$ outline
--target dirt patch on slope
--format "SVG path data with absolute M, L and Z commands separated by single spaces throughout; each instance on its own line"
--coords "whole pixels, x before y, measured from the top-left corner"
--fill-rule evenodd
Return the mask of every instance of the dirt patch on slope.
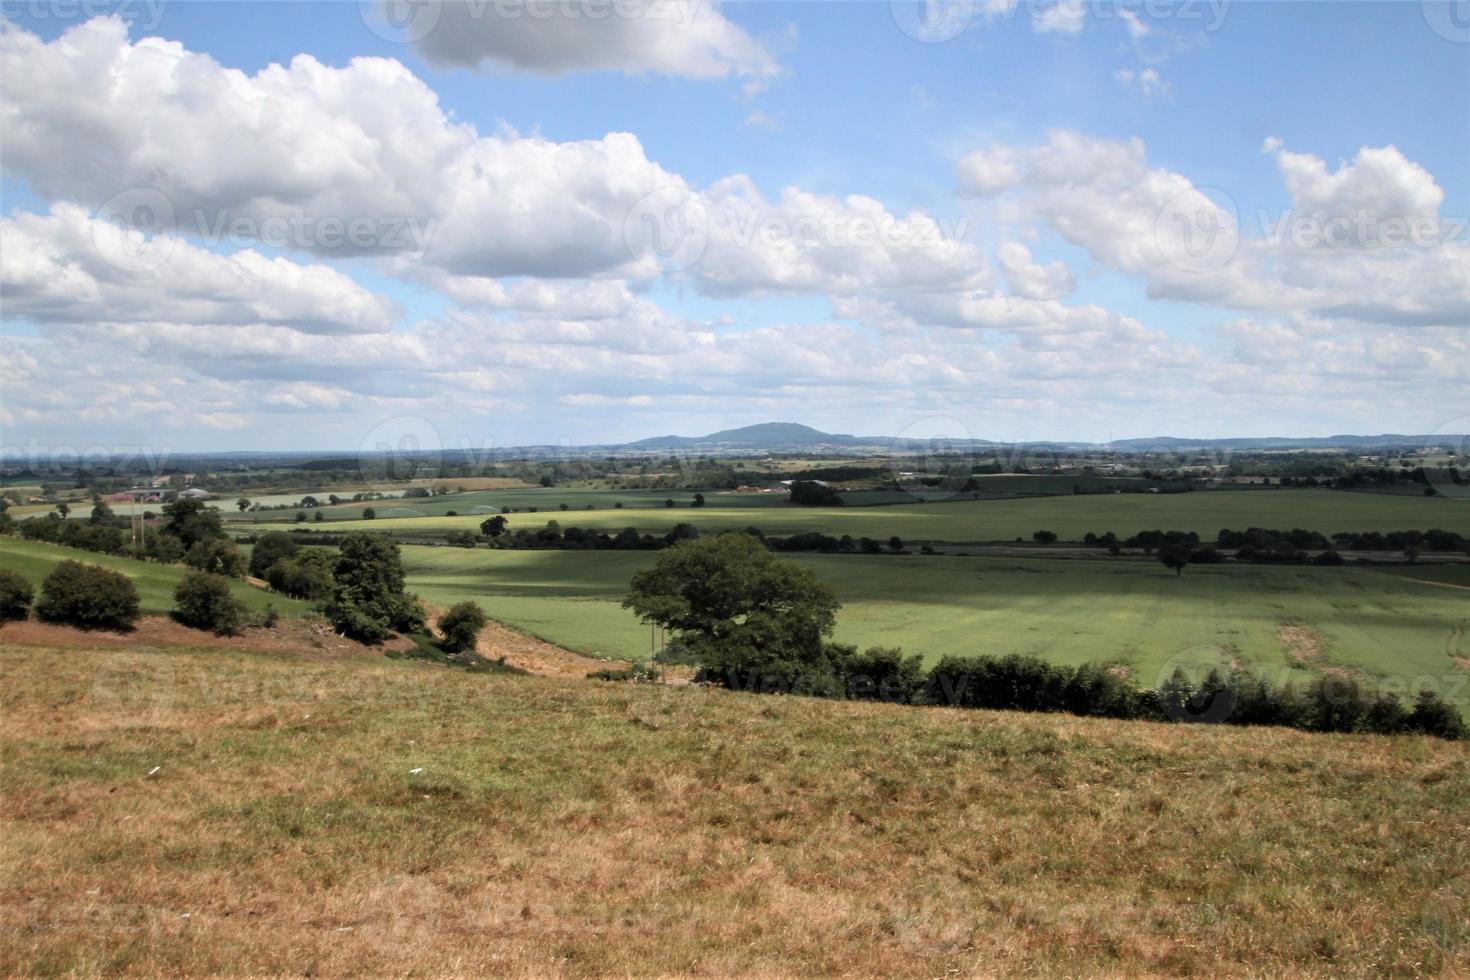
M 1283 623 L 1278 629 L 1278 640 L 1287 656 L 1298 664 L 1308 664 L 1320 660 L 1322 655 L 1322 641 L 1318 633 L 1304 627 Z
M 489 660 L 503 660 L 508 665 L 532 674 L 544 676 L 582 679 L 590 672 L 603 669 L 623 669 L 630 665 L 625 662 L 599 659 L 582 655 L 521 632 L 505 624 L 492 619 L 479 635 L 475 653 Z M 424 603 L 430 628 L 436 637 L 442 637 L 436 623 L 444 611 L 443 607 Z
M 590 672 L 602 669 L 619 669 L 627 667 L 627 663 L 602 660 L 581 655 L 519 632 L 493 620 L 478 637 L 477 651 L 481 656 L 494 660 L 504 659 L 506 664 L 533 674 L 558 677 L 583 678 Z

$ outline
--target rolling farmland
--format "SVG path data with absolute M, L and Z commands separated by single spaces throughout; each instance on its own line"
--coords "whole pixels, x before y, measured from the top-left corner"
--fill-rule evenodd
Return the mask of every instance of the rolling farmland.
M 585 508 L 590 501 L 552 490 L 525 491 L 543 502 L 535 514 L 522 511 L 506 515 L 511 528 L 537 528 L 554 519 L 563 525 L 615 531 L 630 525 L 645 533 L 663 534 L 680 522 L 690 522 L 704 532 L 758 526 L 769 536 L 815 530 L 835 536 L 901 537 L 905 541 L 967 542 L 1028 540 L 1035 530 L 1054 530 L 1062 540 L 1079 540 L 1087 533 L 1113 531 L 1123 537 L 1148 529 L 1195 531 L 1210 539 L 1222 528 L 1300 528 L 1324 533 L 1441 528 L 1470 536 L 1470 505 L 1449 498 L 1311 490 L 1284 490 L 1208 491 L 1174 494 L 1123 494 L 1073 495 L 865 507 L 807 508 L 792 506 L 771 495 L 711 496 L 706 507 Z M 408 532 L 474 531 L 491 511 L 455 516 L 396 516 L 390 503 L 377 503 L 377 520 L 332 521 L 326 529 Z M 502 495 L 488 493 L 474 495 L 491 505 Z M 454 510 L 452 495 L 433 503 Z M 290 526 L 279 521 L 260 528 Z M 732 507 L 731 499 L 751 502 Z
M 932 661 L 945 654 L 1032 654 L 1061 663 L 1126 663 L 1142 683 L 1152 686 L 1168 669 L 1237 662 L 1285 682 L 1327 667 L 1352 668 L 1376 679 L 1429 677 L 1462 705 L 1470 705 L 1470 690 L 1450 689 L 1459 674 L 1454 657 L 1470 658 L 1470 603 L 1463 592 L 1369 569 L 1235 565 L 1195 566 L 1179 578 L 1153 561 L 1071 561 L 956 557 L 791 555 L 831 585 L 842 602 L 835 638 L 843 643 L 900 646 Z M 436 605 L 474 598 L 495 618 L 577 651 L 612 657 L 638 657 L 649 652 L 650 630 L 618 606 L 632 572 L 654 560 L 648 552 L 503 551 L 407 546 L 404 550 L 411 588 Z

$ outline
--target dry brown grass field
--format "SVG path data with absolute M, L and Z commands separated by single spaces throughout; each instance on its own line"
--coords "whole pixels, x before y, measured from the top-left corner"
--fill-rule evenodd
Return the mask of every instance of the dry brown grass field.
M 1470 975 L 1470 771 L 1463 746 L 1426 738 L 1324 736 L 1274 729 L 1182 727 L 1046 716 L 864 705 L 532 676 L 476 675 L 360 650 L 189 640 L 163 631 L 132 638 L 0 628 L 0 867 L 0 972 L 9 975 L 528 975 L 656 974 L 1426 976 Z

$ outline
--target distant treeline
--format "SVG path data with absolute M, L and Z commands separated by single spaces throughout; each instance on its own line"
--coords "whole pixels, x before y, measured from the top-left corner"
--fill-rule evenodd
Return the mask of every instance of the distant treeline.
M 1201 540 L 1197 532 L 1149 530 L 1121 539 L 1113 532 L 1085 534 L 1083 544 L 1105 548 L 1116 554 L 1124 547 L 1143 550 L 1147 555 L 1166 546 L 1189 547 L 1191 564 L 1209 564 L 1225 560 L 1216 548 L 1234 550 L 1236 560 L 1261 563 L 1302 564 L 1312 562 L 1320 564 L 1338 564 L 1343 561 L 1335 549 L 1394 551 L 1413 553 L 1427 551 L 1470 554 L 1470 540 L 1458 533 L 1439 529 L 1384 532 L 1341 532 L 1328 537 L 1318 532 L 1301 529 L 1282 530 L 1251 527 L 1243 531 L 1220 529 L 1213 547 L 1200 547 Z M 1314 557 L 1309 551 L 1320 552 Z
M 738 673 L 722 676 L 701 672 L 696 681 L 748 692 L 792 694 L 917 705 L 1055 713 L 1144 721 L 1286 726 L 1317 732 L 1391 734 L 1420 733 L 1456 741 L 1470 736 L 1460 712 L 1432 691 L 1419 692 L 1411 709 L 1391 694 L 1369 691 L 1348 675 L 1324 675 L 1305 685 L 1279 687 L 1248 671 L 1212 669 L 1195 681 L 1178 669 L 1156 689 L 1138 687 L 1121 672 L 1098 664 L 1062 667 L 1031 656 L 947 656 L 926 672 L 918 655 L 905 656 L 900 649 L 874 648 L 861 652 L 849 645 L 828 644 L 828 670 L 797 675 Z

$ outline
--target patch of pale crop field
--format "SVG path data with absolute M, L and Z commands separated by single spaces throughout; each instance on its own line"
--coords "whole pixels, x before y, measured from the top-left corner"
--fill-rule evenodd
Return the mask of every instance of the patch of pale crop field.
M 1449 976 L 1470 973 L 1466 755 L 1462 746 L 1422 737 L 1326 736 L 1281 729 L 1220 728 L 848 703 L 509 675 L 480 675 L 378 657 L 115 644 L 82 634 L 62 644 L 10 643 L 0 627 L 0 863 L 0 971 L 7 975 L 659 974 Z

